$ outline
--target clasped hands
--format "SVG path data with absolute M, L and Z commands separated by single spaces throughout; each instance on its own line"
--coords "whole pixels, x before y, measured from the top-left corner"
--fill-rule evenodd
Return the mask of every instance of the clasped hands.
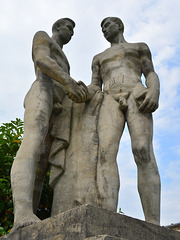
M 65 88 L 68 98 L 77 103 L 79 103 L 87 101 L 88 97 L 88 89 L 86 85 L 81 81 L 76 82 L 75 80 L 71 79 L 71 81 L 69 83 L 65 85 Z

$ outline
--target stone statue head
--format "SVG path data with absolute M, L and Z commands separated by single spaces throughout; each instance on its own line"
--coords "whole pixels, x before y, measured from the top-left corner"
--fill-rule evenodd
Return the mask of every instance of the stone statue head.
M 70 41 L 72 36 L 73 36 L 74 32 L 73 30 L 75 26 L 75 22 L 69 18 L 62 18 L 58 20 L 53 24 L 52 29 L 53 35 L 56 36 L 55 39 L 59 39 L 62 44 L 62 45 L 66 44 Z
M 109 20 L 114 22 L 118 24 L 120 28 L 120 29 L 122 32 L 123 34 L 124 30 L 124 25 L 121 19 L 117 17 L 107 17 L 103 19 L 101 23 L 101 27 L 103 28 L 103 26 L 105 23 L 106 22 Z
M 63 25 L 67 22 L 70 22 L 74 29 L 75 25 L 75 23 L 72 19 L 68 18 L 60 18 L 62 19 L 58 19 L 53 25 L 52 28 L 52 32 L 58 31 L 59 27 Z
M 109 41 L 112 45 L 113 42 L 117 41 L 117 40 L 121 35 L 121 39 L 123 37 L 124 27 L 124 25 L 120 18 L 114 17 L 108 17 L 104 19 L 103 20 L 101 23 L 102 31 L 104 35 L 104 36 L 108 42 Z

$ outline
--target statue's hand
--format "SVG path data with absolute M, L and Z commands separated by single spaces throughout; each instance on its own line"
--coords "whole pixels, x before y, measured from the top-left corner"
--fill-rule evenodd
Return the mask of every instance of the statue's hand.
M 71 80 L 68 84 L 65 85 L 66 92 L 68 97 L 73 101 L 77 103 L 85 102 L 87 99 L 88 91 L 86 85 L 81 81 L 77 82 L 72 79 Z
M 158 107 L 158 105 L 159 93 L 158 93 L 152 89 L 147 89 L 147 91 L 145 95 L 145 97 L 142 103 L 140 104 L 139 109 L 141 111 L 145 113 L 150 113 L 155 111 Z
M 96 91 L 88 87 L 88 93 L 87 100 L 91 100 L 95 94 L 96 92 Z
M 97 92 L 102 92 L 100 87 L 92 84 L 91 84 L 87 87 L 88 89 L 88 91 L 87 100 L 91 100 L 94 96 L 96 93 Z

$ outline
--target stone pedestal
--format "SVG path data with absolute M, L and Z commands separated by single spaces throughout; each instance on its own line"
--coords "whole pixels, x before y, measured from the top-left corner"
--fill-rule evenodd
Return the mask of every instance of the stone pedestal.
M 180 240 L 180 233 L 172 230 L 129 217 L 103 209 L 88 205 L 83 205 L 60 214 L 56 216 L 30 226 L 28 226 L 18 230 L 12 234 L 5 236 L 0 238 L 0 240 L 58 240 Z

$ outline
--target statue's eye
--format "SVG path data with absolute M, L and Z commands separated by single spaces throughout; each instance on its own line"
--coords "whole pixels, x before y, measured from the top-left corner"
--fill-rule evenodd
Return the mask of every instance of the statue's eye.
M 104 27 L 107 27 L 111 24 L 109 22 L 105 24 Z
M 69 25 L 67 26 L 70 31 L 73 31 L 73 29 L 71 25 Z

